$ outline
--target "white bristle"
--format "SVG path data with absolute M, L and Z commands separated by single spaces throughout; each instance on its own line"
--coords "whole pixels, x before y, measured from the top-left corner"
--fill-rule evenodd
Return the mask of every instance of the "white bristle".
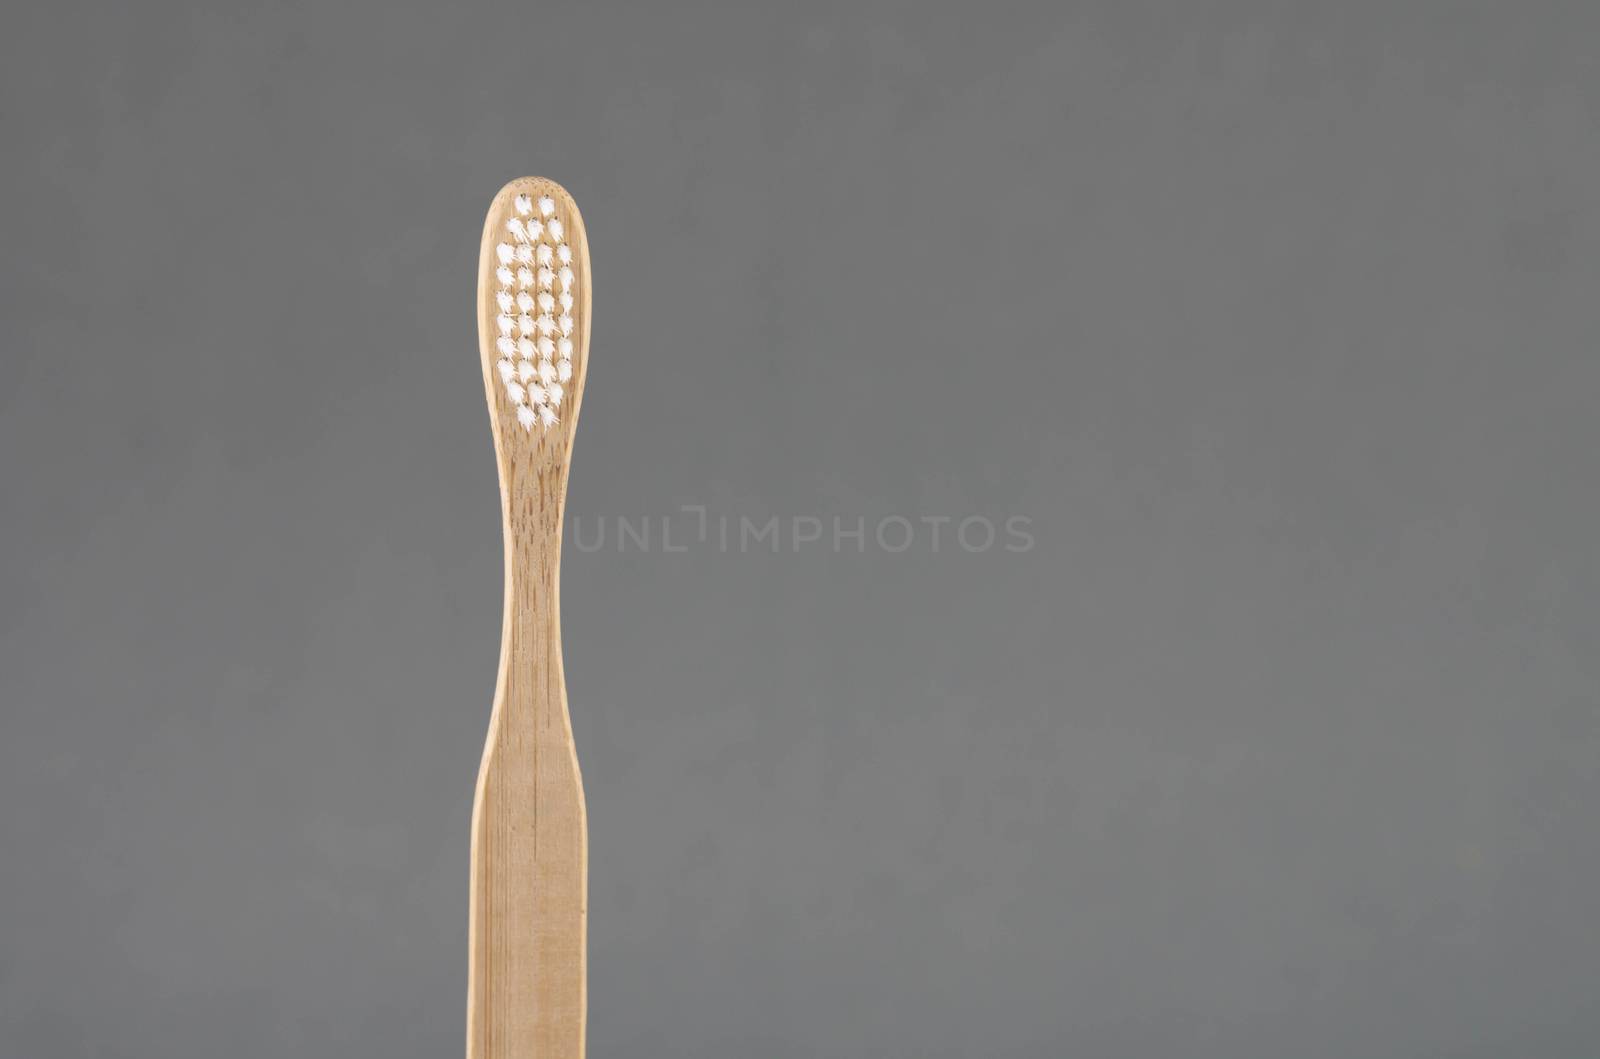
M 499 310 L 496 369 L 522 428 L 531 432 L 536 422 L 550 428 L 560 422 L 556 410 L 567 397 L 567 386 L 573 378 L 574 276 L 572 248 L 565 242 L 567 232 L 553 196 L 516 195 L 512 204 L 515 215 L 505 219 L 505 241 L 496 245 Z

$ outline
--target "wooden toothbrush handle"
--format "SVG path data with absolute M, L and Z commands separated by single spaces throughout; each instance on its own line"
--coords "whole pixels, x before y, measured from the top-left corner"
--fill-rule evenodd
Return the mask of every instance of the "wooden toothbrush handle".
M 585 1038 L 586 996 L 587 841 L 586 812 L 562 677 L 553 562 L 523 569 L 533 590 L 507 592 L 508 630 L 504 643 L 500 682 L 476 792 L 472 831 L 467 1059 L 583 1059 Z

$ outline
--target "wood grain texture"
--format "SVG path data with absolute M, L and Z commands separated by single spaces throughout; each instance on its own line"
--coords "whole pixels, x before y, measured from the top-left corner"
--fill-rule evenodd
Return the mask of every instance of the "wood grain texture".
M 571 449 L 588 362 L 591 306 L 588 244 L 581 216 L 567 191 L 550 181 L 531 177 L 510 182 L 493 200 L 485 223 L 478 283 L 480 350 L 500 479 L 505 545 L 505 609 L 500 665 L 490 724 L 477 783 L 472 823 L 467 1042 L 467 1059 L 580 1059 L 584 1055 L 586 1007 L 587 830 L 585 805 L 566 698 L 559 623 L 559 566 L 563 515 Z M 573 375 L 556 427 L 524 431 L 496 372 L 495 249 L 518 194 L 553 197 L 573 252 L 574 286 Z

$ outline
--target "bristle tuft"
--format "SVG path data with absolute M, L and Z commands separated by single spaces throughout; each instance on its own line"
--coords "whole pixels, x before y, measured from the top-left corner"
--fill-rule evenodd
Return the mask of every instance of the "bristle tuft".
M 565 221 L 558 215 L 555 197 L 519 195 L 512 202 L 513 213 L 504 220 L 505 242 L 496 243 L 496 326 L 499 333 L 495 346 L 500 355 L 495 367 L 519 424 L 530 433 L 536 423 L 547 429 L 560 421 L 556 411 L 568 395 L 568 385 L 574 377 L 575 277 Z

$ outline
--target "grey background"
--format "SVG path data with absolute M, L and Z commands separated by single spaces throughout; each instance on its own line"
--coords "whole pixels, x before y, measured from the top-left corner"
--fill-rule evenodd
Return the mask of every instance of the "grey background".
M 784 551 L 569 552 L 565 566 L 567 664 L 592 826 L 591 1052 L 594 1056 L 1591 1057 L 1600 1053 L 1600 894 L 1596 443 L 1600 155 L 1593 5 L 1169 6 L 899 7 L 401 4 L 32 5 L 8 12 L 0 57 L 4 96 L 0 637 L 0 1055 L 22 1057 L 458 1056 L 464 999 L 468 811 L 499 647 L 500 527 L 471 308 L 481 212 L 504 179 L 531 172 L 562 179 L 587 212 L 596 271 L 595 343 L 570 495 L 577 516 L 665 516 L 690 503 L 736 518 L 1030 517 L 1033 550 Z

